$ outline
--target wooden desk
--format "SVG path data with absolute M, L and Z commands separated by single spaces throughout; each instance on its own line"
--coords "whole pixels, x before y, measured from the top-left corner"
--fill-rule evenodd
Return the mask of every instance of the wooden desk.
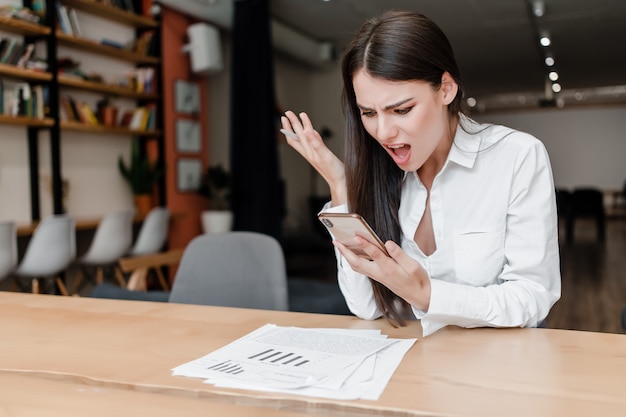
M 196 379 L 171 376 L 171 368 L 216 350 L 268 322 L 283 326 L 361 328 L 378 328 L 392 337 L 415 337 L 420 330 L 418 321 L 405 328 L 394 329 L 382 320 L 370 322 L 352 317 L 214 307 L 25 294 L 2 292 L 0 296 L 0 314 L 2 325 L 0 376 L 13 385 L 27 380 L 42 389 L 32 390 L 33 408 L 40 394 L 49 399 L 50 407 L 63 406 L 42 391 L 60 392 L 82 387 L 112 389 L 129 404 L 129 414 L 137 415 L 146 396 L 145 415 L 162 403 L 164 409 L 180 400 L 180 411 L 192 416 L 196 406 L 208 415 L 219 415 L 226 405 L 230 416 L 257 416 L 260 410 L 270 410 L 267 415 L 394 416 L 623 416 L 626 409 L 626 336 L 622 335 L 543 329 L 468 329 L 446 328 L 424 339 L 420 338 L 407 354 L 378 401 L 341 401 L 284 394 L 217 388 Z M 90 395 L 93 409 L 111 407 L 105 396 Z M 15 396 L 0 394 L 1 404 L 15 405 Z M 62 408 L 66 417 L 82 413 Z M 187 402 L 191 412 L 186 413 Z

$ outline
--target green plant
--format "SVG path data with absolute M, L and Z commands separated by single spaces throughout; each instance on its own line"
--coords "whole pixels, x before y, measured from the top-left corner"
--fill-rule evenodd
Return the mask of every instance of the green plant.
M 226 210 L 230 208 L 231 197 L 232 177 L 230 173 L 220 164 L 216 164 L 208 167 L 201 181 L 201 184 L 197 192 L 212 201 L 212 210 Z
M 131 147 L 131 153 L 129 165 L 126 165 L 121 155 L 118 159 L 118 167 L 121 174 L 128 182 L 134 195 L 147 194 L 152 193 L 154 186 L 163 174 L 163 170 L 158 168 L 156 163 L 152 162 L 146 157 L 141 155 L 139 147 L 139 140 L 133 139 Z

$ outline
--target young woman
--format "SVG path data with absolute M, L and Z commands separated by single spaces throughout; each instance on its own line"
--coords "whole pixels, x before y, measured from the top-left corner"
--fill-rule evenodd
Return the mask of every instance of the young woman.
M 367 21 L 357 33 L 344 54 L 342 64 L 344 88 L 342 101 L 345 118 L 345 164 L 326 147 L 306 114 L 287 111 L 282 119 L 282 127 L 295 133 L 297 138 L 287 138 L 288 143 L 316 168 L 329 185 L 332 200 L 323 210 L 331 212 L 354 212 L 362 215 L 383 240 L 389 256 L 362 237 L 355 237 L 353 243 L 372 258 L 368 261 L 335 240 L 339 284 L 352 313 L 366 320 L 384 317 L 401 326 L 411 314 L 420 319 L 425 337 L 448 324 L 466 327 L 537 327 L 546 317 L 551 307 L 560 297 L 560 279 L 555 192 L 548 155 L 542 143 L 531 135 L 500 126 L 478 124 L 461 112 L 463 92 L 460 74 L 448 39 L 438 26 L 425 16 L 409 12 L 388 12 L 378 18 Z

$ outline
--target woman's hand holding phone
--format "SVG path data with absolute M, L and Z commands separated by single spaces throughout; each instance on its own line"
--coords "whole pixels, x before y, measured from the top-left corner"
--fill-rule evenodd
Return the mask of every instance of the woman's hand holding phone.
M 428 310 L 430 299 L 430 279 L 426 271 L 418 262 L 403 251 L 401 247 L 392 241 L 383 243 L 361 216 L 353 213 L 349 214 L 321 213 L 318 217 L 335 238 L 334 244 L 350 265 L 353 270 L 379 282 L 412 305 L 424 311 Z
M 368 241 L 381 251 L 388 256 L 387 251 L 383 242 L 376 234 L 363 217 L 354 213 L 322 213 L 317 216 L 321 222 L 335 239 L 351 250 L 359 256 L 371 260 L 371 258 L 360 246 L 359 237 Z

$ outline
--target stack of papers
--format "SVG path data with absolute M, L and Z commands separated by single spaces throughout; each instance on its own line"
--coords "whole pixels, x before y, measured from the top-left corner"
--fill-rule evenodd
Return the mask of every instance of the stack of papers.
M 391 339 L 377 330 L 333 329 L 313 329 L 277 326 L 273 324 L 267 324 L 212 353 L 172 369 L 173 375 L 206 379 L 205 382 L 220 387 L 291 393 L 301 395 L 339 399 L 378 399 L 401 360 L 417 339 Z

